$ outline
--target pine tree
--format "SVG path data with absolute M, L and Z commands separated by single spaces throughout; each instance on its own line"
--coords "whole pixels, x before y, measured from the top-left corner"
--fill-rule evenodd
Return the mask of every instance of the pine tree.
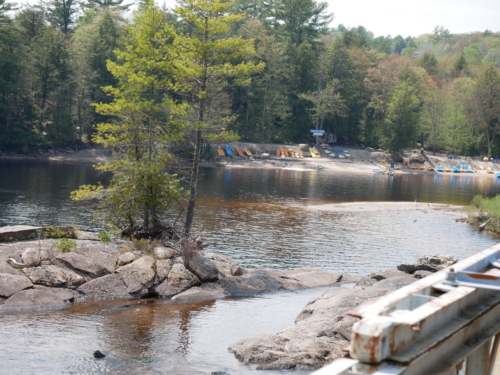
M 194 215 L 200 158 L 203 141 L 217 138 L 221 139 L 225 134 L 225 125 L 234 118 L 225 114 L 225 109 L 230 104 L 224 94 L 224 89 L 231 85 L 244 85 L 249 83 L 248 75 L 262 69 L 264 64 L 257 64 L 245 60 L 255 55 L 253 40 L 245 40 L 239 37 L 230 37 L 229 34 L 234 24 L 242 19 L 242 15 L 229 14 L 231 3 L 221 0 L 183 0 L 175 11 L 184 23 L 192 28 L 192 36 L 179 36 L 176 43 L 180 48 L 180 52 L 182 56 L 179 79 L 186 85 L 187 100 L 191 108 L 191 116 L 188 120 L 193 130 L 193 141 L 194 145 L 193 162 L 191 171 L 190 192 L 184 229 L 184 234 L 187 238 L 190 233 Z

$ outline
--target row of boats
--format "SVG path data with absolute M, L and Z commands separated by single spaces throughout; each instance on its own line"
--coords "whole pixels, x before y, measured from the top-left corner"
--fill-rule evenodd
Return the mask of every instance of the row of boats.
M 234 156 L 234 154 L 228 144 L 226 144 L 224 150 L 219 144 L 217 152 L 218 151 L 218 156 Z M 251 151 L 246 147 L 245 146 L 243 150 L 239 149 L 241 148 L 235 147 L 235 154 L 241 157 L 245 157 L 246 156 L 251 157 L 252 155 Z

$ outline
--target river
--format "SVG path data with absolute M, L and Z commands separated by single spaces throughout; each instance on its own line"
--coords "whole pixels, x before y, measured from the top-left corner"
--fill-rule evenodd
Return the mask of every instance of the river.
M 491 196 L 500 193 L 500 182 L 496 178 L 443 175 L 403 175 L 351 174 L 322 171 L 263 170 L 218 168 L 204 170 L 200 181 L 194 230 L 207 242 L 218 242 L 207 250 L 232 255 L 246 268 L 290 269 L 307 266 L 349 274 L 366 274 L 373 271 L 395 267 L 398 263 L 415 261 L 420 255 L 431 253 L 450 254 L 462 259 L 497 243 L 498 237 L 476 231 L 465 224 L 455 222 L 456 216 L 432 211 L 397 212 L 332 212 L 307 210 L 308 205 L 339 202 L 372 201 L 411 201 L 454 204 L 467 204 L 476 193 Z M 306 302 L 322 294 L 320 289 L 287 293 L 268 294 L 252 298 L 229 299 L 193 304 L 179 304 L 168 301 L 120 301 L 74 304 L 64 311 L 40 311 L 0 315 L 0 338 L 4 349 L 0 356 L 2 374 L 32 373 L 37 374 L 209 374 L 213 371 L 226 371 L 230 374 L 254 373 L 253 368 L 240 364 L 227 350 L 228 346 L 242 338 L 261 333 L 274 333 L 291 324 Z M 0 225 L 74 224 L 84 229 L 96 230 L 85 203 L 69 201 L 69 193 L 80 185 L 105 180 L 106 176 L 97 174 L 90 165 L 32 160 L 0 160 Z M 104 361 L 93 360 L 91 354 L 97 348 L 109 353 Z

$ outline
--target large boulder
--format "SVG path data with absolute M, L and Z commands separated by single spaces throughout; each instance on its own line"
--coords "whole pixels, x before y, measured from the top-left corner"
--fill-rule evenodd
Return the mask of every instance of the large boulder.
M 178 255 L 178 251 L 174 249 L 166 247 L 161 246 L 154 249 L 154 254 L 157 259 L 170 259 Z
M 278 273 L 281 279 L 286 279 L 295 281 L 303 285 L 303 288 L 309 288 L 321 286 L 329 285 L 333 284 L 337 282 L 342 278 L 342 274 L 328 272 L 321 270 L 314 269 L 307 267 L 292 270 L 282 271 Z
M 27 226 L 23 225 L 13 226 L 0 227 L 0 242 L 4 242 L 16 240 L 22 240 L 33 239 L 37 237 L 37 231 L 41 229 L 40 227 Z
M 235 295 L 251 295 L 266 292 L 271 292 L 281 290 L 281 285 L 277 282 L 276 278 L 270 277 L 269 273 L 260 270 L 258 271 L 251 271 L 241 276 L 233 276 L 222 278 L 218 283 L 228 294 Z
M 82 296 L 78 298 L 79 301 L 92 300 L 105 300 L 125 298 L 129 298 L 133 297 L 128 292 L 128 288 L 122 280 L 119 274 L 110 274 L 90 281 L 84 284 L 77 289 L 78 292 L 82 293 Z
M 11 266 L 6 262 L 2 261 L 0 261 L 0 273 L 6 273 L 10 274 L 19 275 L 20 273 L 20 271 L 15 268 Z
M 28 266 L 33 267 L 37 266 L 40 264 L 41 260 L 41 256 L 40 249 L 36 248 L 27 248 L 22 252 L 21 257 L 22 263 Z
M 5 302 L 0 308 L 2 309 L 48 307 L 63 307 L 67 302 L 72 302 L 77 294 L 76 292 L 67 289 L 57 288 L 50 288 L 37 286 L 33 289 L 25 290 L 18 292 L 8 299 Z
M 139 297 L 145 296 L 149 294 L 149 290 L 153 285 L 156 274 L 154 267 L 154 259 L 150 256 L 143 256 L 132 263 L 119 268 L 115 271 L 121 278 L 127 287 L 127 290 L 129 294 Z
M 416 271 L 420 270 L 432 272 L 436 272 L 446 268 L 458 262 L 458 259 L 452 256 L 441 255 L 437 254 L 438 255 L 425 255 L 421 258 L 414 264 L 401 264 L 397 266 L 397 269 L 406 273 L 412 274 Z
M 29 288 L 33 286 L 32 282 L 25 276 L 20 274 L 0 273 L 0 297 L 7 298 L 22 290 Z
M 174 263 L 168 274 L 167 279 L 155 288 L 155 292 L 161 297 L 165 298 L 174 296 L 200 283 L 199 279 L 191 272 L 181 263 Z
M 156 263 L 156 277 L 155 284 L 159 284 L 163 282 L 167 277 L 173 265 L 173 264 L 172 260 L 168 259 L 169 260 L 158 260 Z
M 136 261 L 137 257 L 134 253 L 130 252 L 125 252 L 127 253 L 122 254 L 121 253 L 117 259 L 117 265 L 119 266 L 123 266 L 132 263 L 135 259 Z
M 282 330 L 275 335 L 260 335 L 241 340 L 229 348 L 230 352 L 245 363 L 259 364 L 258 369 L 268 369 L 277 370 L 286 369 L 309 370 L 321 367 L 325 362 L 329 362 L 336 358 L 343 356 L 343 349 L 348 345 L 351 334 L 352 325 L 357 319 L 346 315 L 345 313 L 364 302 L 377 298 L 387 293 L 388 289 L 369 290 L 355 290 L 335 287 L 327 290 L 323 296 L 308 303 L 296 319 L 295 324 Z
M 214 253 L 204 252 L 204 256 L 208 259 L 212 261 L 215 265 L 220 273 L 226 276 L 240 276 L 248 271 L 244 270 L 235 259 L 227 255 L 220 254 Z
M 85 278 L 71 270 L 61 268 L 54 265 L 50 265 L 46 266 L 32 267 L 23 269 L 24 274 L 35 284 L 38 284 L 50 287 L 65 287 L 74 289 L 86 282 Z
M 100 277 L 105 275 L 109 273 L 107 269 L 102 265 L 86 256 L 73 252 L 59 254 L 54 260 L 54 264 L 63 267 L 88 275 L 93 278 Z
M 99 241 L 81 241 L 77 240 L 77 243 L 79 243 L 79 247 L 71 253 L 77 253 L 85 256 L 100 265 L 107 269 L 109 273 L 113 272 L 115 268 L 116 264 L 116 260 L 120 254 L 119 246 L 121 245 L 118 241 L 114 241 L 111 243 L 104 244 Z
M 219 280 L 219 274 L 218 269 L 214 263 L 210 260 L 199 253 L 196 253 L 189 261 L 187 266 L 188 270 L 198 277 L 201 282 L 211 282 Z

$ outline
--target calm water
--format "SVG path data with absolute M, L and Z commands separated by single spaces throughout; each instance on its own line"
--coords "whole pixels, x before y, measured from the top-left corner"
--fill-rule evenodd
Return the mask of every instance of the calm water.
M 497 237 L 475 231 L 465 224 L 455 222 L 456 215 L 428 212 L 314 212 L 306 209 L 306 205 L 350 201 L 412 201 L 457 204 L 467 204 L 476 193 L 491 196 L 500 193 L 500 179 L 433 175 L 403 175 L 392 178 L 374 174 L 351 174 L 278 170 L 222 169 L 207 169 L 199 184 L 199 196 L 195 218 L 195 230 L 208 242 L 218 242 L 210 250 L 231 255 L 247 268 L 287 269 L 307 266 L 350 274 L 362 274 L 393 267 L 402 262 L 410 262 L 427 253 L 441 253 L 454 255 L 462 259 L 497 243 Z M 4 350 L 0 354 L 0 374 L 209 374 L 213 371 L 226 371 L 230 374 L 255 373 L 254 369 L 241 365 L 227 350 L 228 346 L 242 338 L 261 333 L 274 333 L 291 324 L 306 302 L 321 294 L 321 289 L 291 293 L 279 293 L 244 299 L 225 299 L 206 303 L 180 304 L 164 301 L 126 307 L 124 301 L 74 304 L 68 310 L 5 314 L 0 316 L 0 338 Z M 80 185 L 105 180 L 105 176 L 97 176 L 90 165 L 33 161 L 2 161 L 0 165 L 0 226 L 20 224 L 75 224 L 86 229 L 95 229 L 85 204 L 69 201 L 69 193 Z M 110 355 L 103 361 L 94 360 L 90 354 L 99 347 Z

